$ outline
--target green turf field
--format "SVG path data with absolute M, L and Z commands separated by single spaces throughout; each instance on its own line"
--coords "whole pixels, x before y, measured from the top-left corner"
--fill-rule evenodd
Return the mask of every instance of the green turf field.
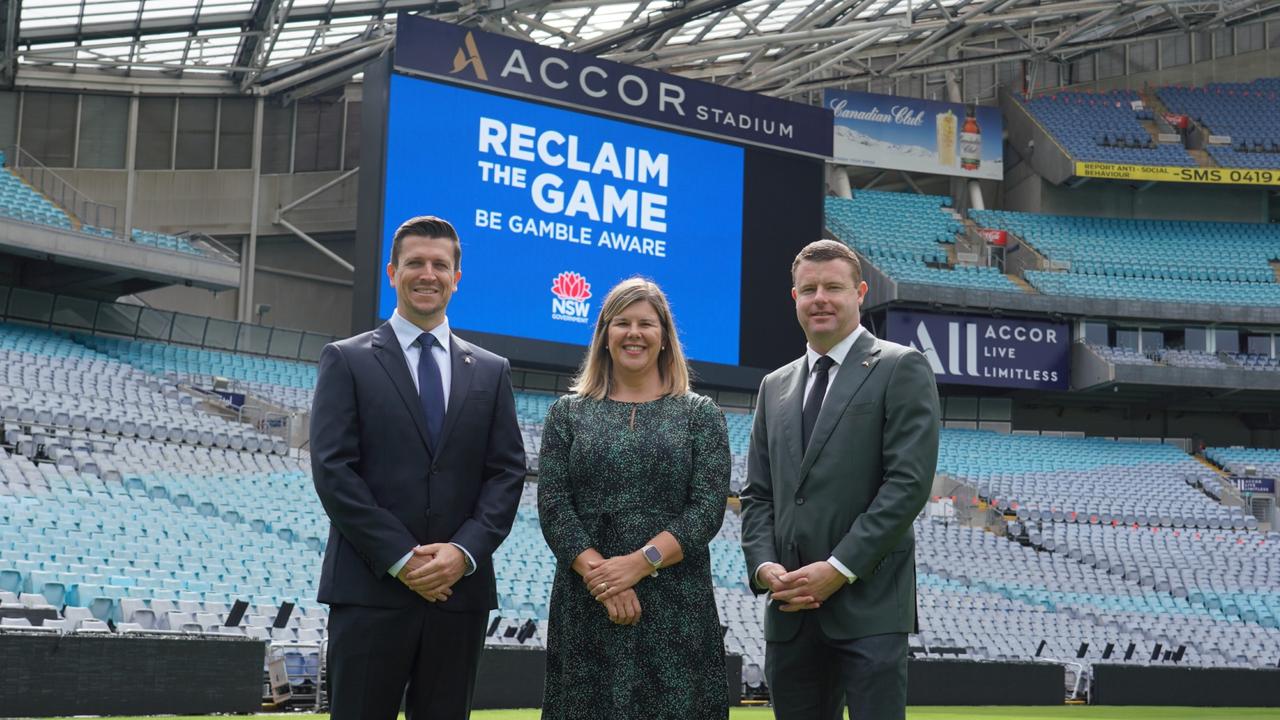
M 1034 707 L 989 707 L 914 707 L 908 709 L 908 720 L 966 720 L 976 718 L 999 718 L 1009 720 L 1055 720 L 1062 718 L 1089 720 L 1280 720 L 1280 708 L 1197 708 L 1175 707 L 1098 707 L 1076 706 Z M 504 711 L 477 711 L 472 714 L 473 720 L 539 720 L 538 710 L 508 710 Z M 773 717 L 770 710 L 759 708 L 733 708 L 730 720 L 765 720 Z M 293 714 L 256 715 L 254 720 L 327 720 L 328 715 Z M 177 718 L 173 716 L 153 716 L 148 718 L 119 718 L 115 720 L 158 720 L 162 717 L 170 717 L 176 720 L 210 720 L 207 716 Z

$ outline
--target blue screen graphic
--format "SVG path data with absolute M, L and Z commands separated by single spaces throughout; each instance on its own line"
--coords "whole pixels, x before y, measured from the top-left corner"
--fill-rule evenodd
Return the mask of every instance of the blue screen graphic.
M 389 261 L 391 239 L 398 224 L 415 215 L 430 214 L 445 218 L 457 227 L 463 246 L 462 278 L 448 310 L 452 328 L 586 346 L 603 298 L 615 283 L 638 274 L 655 280 L 669 296 L 686 353 L 691 359 L 731 365 L 739 364 L 742 228 L 743 150 L 735 146 L 400 75 L 392 75 L 388 129 L 383 238 L 383 262 Z M 379 314 L 384 319 L 395 309 L 395 292 L 380 279 Z

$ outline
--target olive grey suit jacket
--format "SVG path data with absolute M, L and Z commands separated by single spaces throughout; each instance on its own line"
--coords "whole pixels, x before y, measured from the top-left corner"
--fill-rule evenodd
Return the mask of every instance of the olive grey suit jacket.
M 940 421 L 939 402 L 935 378 L 925 356 L 913 349 L 873 337 L 868 331 L 856 340 L 832 381 L 806 449 L 801 446 L 801 419 L 808 368 L 805 356 L 767 375 L 760 386 L 749 452 L 747 485 L 741 494 L 743 513 L 742 541 L 749 574 L 765 562 L 778 562 L 789 570 L 834 556 L 858 577 L 857 582 L 839 589 L 817 610 L 784 613 L 771 601 L 765 617 L 765 640 L 782 643 L 796 636 L 805 612 L 816 616 L 826 637 L 845 640 L 887 633 L 915 632 L 916 613 L 913 521 L 927 502 L 936 469 Z M 764 592 L 748 579 L 753 590 Z

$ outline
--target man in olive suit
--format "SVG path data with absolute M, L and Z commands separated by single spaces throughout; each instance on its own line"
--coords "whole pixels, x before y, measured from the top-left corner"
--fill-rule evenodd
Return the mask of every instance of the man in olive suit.
M 939 404 L 935 378 L 925 357 L 911 348 L 875 338 L 860 323 L 860 307 L 867 291 L 858 257 L 842 243 L 823 239 L 804 247 L 791 269 L 797 316 L 808 342 L 805 355 L 768 375 L 761 384 L 749 451 L 747 485 L 741 495 L 743 511 L 742 543 L 753 590 L 772 593 L 765 618 L 766 676 L 778 720 L 836 720 L 846 702 L 854 720 L 905 718 L 907 634 L 916 629 L 913 521 L 927 501 L 935 472 L 939 438 Z

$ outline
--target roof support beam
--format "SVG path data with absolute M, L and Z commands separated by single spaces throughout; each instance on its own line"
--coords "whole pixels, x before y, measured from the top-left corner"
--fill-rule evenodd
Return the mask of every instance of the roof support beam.
M 1100 12 L 1092 16 L 1081 23 L 1073 25 L 1059 33 L 1056 38 L 1043 48 L 1043 53 L 1048 56 L 1072 38 L 1095 27 L 1119 13 L 1124 6 L 1118 2 L 1115 7 Z
M 852 32 L 882 27 L 897 27 L 905 32 L 938 30 L 973 21 L 984 10 L 980 8 L 954 19 L 925 19 L 908 26 L 905 17 L 900 16 L 827 27 L 782 32 L 769 35 L 707 41 L 693 47 L 682 45 L 651 52 L 641 51 L 608 53 L 609 59 L 648 66 L 669 67 L 700 59 L 714 58 L 726 54 L 763 48 L 772 49 L 810 46 L 828 42 L 846 40 Z M 988 22 L 999 21 L 1012 23 L 1034 22 L 1039 27 L 1051 25 L 1054 20 L 1072 21 L 1079 16 L 1097 13 L 1115 6 L 1115 0 L 1068 0 L 1068 1 L 1023 8 L 1008 8 Z M 1135 0 L 1134 7 L 1146 7 L 1177 2 L 1181 0 Z M 1009 0 L 992 0 L 987 5 L 1005 2 Z
M 240 78 L 240 86 L 243 92 L 253 84 L 266 68 L 269 59 L 281 32 L 289 18 L 294 0 L 260 0 L 266 5 L 268 14 L 261 31 L 263 35 L 254 46 L 249 65 L 252 69 Z
M 847 57 L 864 49 L 877 42 L 895 28 L 880 28 L 863 33 L 844 41 L 772 66 L 765 70 L 748 82 L 742 85 L 742 89 L 750 90 L 768 85 L 782 75 L 800 66 L 812 63 L 825 56 L 835 54 L 833 58 L 828 59 L 815 67 L 806 71 L 804 75 L 806 77 L 842 61 Z
M 746 0 L 695 0 L 682 7 L 669 11 L 656 18 L 646 17 L 618 30 L 573 48 L 577 52 L 596 55 L 608 52 L 630 42 L 657 34 L 697 19 L 744 3 Z
M 877 42 L 892 31 L 888 27 L 880 30 L 871 32 L 862 42 L 830 59 L 798 74 L 789 79 L 778 92 L 784 92 L 794 87 L 804 80 L 840 63 L 846 58 Z

